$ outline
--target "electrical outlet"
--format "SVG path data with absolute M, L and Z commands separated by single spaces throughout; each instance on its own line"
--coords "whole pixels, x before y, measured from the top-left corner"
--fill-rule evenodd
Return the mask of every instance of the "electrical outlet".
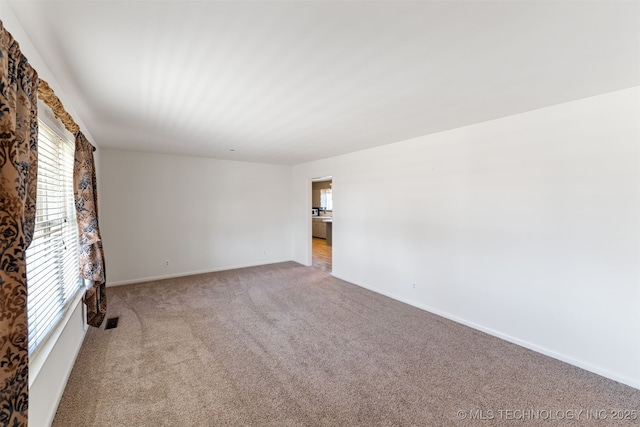
M 165 260 L 165 267 L 168 267 L 170 264 L 170 260 L 166 259 L 168 260 Z
M 414 283 L 412 283 L 412 289 L 416 290 L 414 289 L 416 289 L 416 284 Z

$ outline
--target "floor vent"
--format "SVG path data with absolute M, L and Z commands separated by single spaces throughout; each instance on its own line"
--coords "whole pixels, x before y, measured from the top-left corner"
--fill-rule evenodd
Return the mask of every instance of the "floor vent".
M 109 329 L 113 329 L 117 327 L 119 319 L 119 317 L 115 317 L 113 318 L 109 318 L 106 323 L 105 330 Z

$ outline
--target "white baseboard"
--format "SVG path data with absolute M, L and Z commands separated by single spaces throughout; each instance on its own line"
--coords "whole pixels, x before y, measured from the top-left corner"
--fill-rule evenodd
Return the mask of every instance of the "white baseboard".
M 540 346 L 483 326 L 443 311 L 430 306 L 406 299 L 373 287 L 368 286 L 340 276 L 332 274 L 336 278 L 385 296 L 442 317 L 464 325 L 496 337 L 528 349 L 542 354 L 602 376 L 627 385 L 640 390 L 640 382 L 634 380 L 617 374 L 574 358 L 565 355 Z
M 272 260 L 263 262 L 228 266 L 195 271 L 188 271 L 166 275 L 154 276 L 111 282 L 107 281 L 107 287 L 112 287 L 146 282 L 160 280 L 203 274 L 237 269 L 242 268 L 246 268 L 292 261 L 292 259 L 286 259 L 282 260 Z
M 340 279 L 385 296 L 448 319 L 523 347 L 586 370 L 640 390 L 640 382 L 634 380 L 617 374 L 585 362 L 518 338 L 503 333 L 430 306 L 410 300 L 404 298 L 370 286 L 365 285 L 341 276 L 332 273 L 333 276 Z M 290 258 L 285 260 L 273 260 L 268 262 L 229 266 L 211 269 L 197 271 L 183 272 L 175 274 L 149 277 L 128 280 L 109 283 L 108 286 L 117 286 L 188 276 L 257 266 L 292 261 Z

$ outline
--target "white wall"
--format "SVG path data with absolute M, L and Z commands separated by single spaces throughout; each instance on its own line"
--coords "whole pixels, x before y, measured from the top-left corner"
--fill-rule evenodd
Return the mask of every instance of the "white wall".
M 81 302 L 81 295 L 78 296 L 60 327 L 55 331 L 54 336 L 46 342 L 40 354 L 30 360 L 29 421 L 29 426 L 49 426 L 53 421 L 60 400 L 85 336 L 86 326 L 83 310 L 84 306 Z
M 84 339 L 85 331 L 83 327 L 84 323 L 81 301 L 78 297 L 74 302 L 68 314 L 55 331 L 42 350 L 30 358 L 30 366 L 29 381 L 30 385 L 29 400 L 29 424 L 33 426 L 47 426 L 51 424 L 78 352 Z M 94 141 L 55 78 L 26 33 L 11 9 L 5 2 L 0 0 L 0 17 L 5 27 L 18 42 L 23 53 L 38 73 L 40 77 L 48 82 L 54 90 L 66 109 L 74 118 L 90 141 Z
M 332 174 L 334 194 L 333 275 L 464 323 L 633 386 L 640 389 L 640 352 L 639 193 L 640 88 L 633 88 L 364 151 L 293 167 L 294 260 L 309 264 L 309 178 Z
M 100 220 L 105 252 L 108 286 L 140 281 L 291 260 L 290 191 L 291 167 L 264 164 L 103 149 L 101 153 L 100 208 Z M 165 265 L 165 260 L 170 260 L 170 266 Z

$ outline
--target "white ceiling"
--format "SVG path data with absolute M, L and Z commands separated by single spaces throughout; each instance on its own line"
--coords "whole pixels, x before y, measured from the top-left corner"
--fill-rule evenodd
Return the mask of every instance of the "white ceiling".
M 99 147 L 136 150 L 282 164 L 296 164 L 420 136 L 640 84 L 640 2 L 605 1 L 583 2 L 552 1 L 221 1 L 117 1 L 11 0 L 7 1 Z

